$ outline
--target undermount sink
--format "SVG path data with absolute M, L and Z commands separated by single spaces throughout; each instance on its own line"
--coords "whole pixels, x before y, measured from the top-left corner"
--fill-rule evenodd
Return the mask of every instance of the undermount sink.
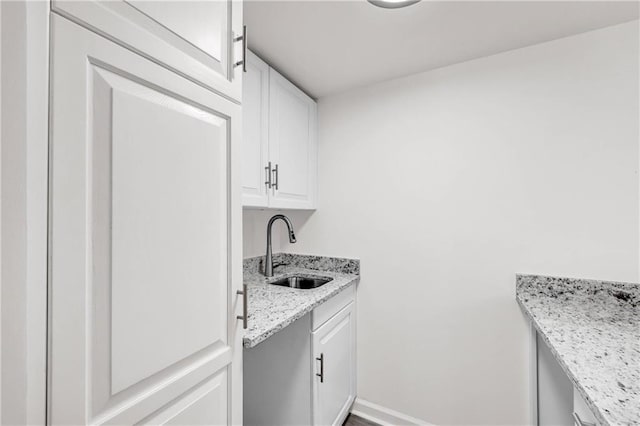
M 279 279 L 270 283 L 270 284 L 293 288 L 300 289 L 312 289 L 317 288 L 331 281 L 333 278 L 319 277 L 293 276 Z

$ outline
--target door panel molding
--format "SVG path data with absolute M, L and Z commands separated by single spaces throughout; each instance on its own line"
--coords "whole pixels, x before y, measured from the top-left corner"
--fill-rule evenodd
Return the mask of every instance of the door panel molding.
M 220 371 L 215 375 L 207 379 L 194 387 L 179 398 L 175 402 L 164 407 L 141 421 L 142 424 L 165 424 L 188 425 L 217 425 L 228 424 L 228 418 L 220 415 L 220 409 L 228 403 L 227 395 L 223 388 L 226 381 L 227 369 Z
M 227 367 L 233 357 L 230 348 L 222 348 L 216 351 L 215 349 L 204 350 L 202 354 L 195 354 L 192 359 L 184 360 L 170 370 L 165 372 L 163 378 L 139 383 L 109 399 L 104 406 L 91 420 L 90 424 L 130 424 L 142 422 L 141 418 L 149 416 L 156 412 L 158 408 L 173 404 L 176 399 L 182 398 L 201 382 L 207 380 L 223 371 L 227 371 Z

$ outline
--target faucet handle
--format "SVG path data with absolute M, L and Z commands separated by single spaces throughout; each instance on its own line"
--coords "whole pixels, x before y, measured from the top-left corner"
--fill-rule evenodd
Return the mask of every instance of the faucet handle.
M 274 263 L 273 266 L 274 269 L 281 266 L 287 266 L 290 264 L 288 263 L 283 262 L 281 263 Z

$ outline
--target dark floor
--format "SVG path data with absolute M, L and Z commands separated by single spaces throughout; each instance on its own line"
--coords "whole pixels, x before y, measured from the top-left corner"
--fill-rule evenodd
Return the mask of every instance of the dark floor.
M 343 426 L 379 426 L 378 424 L 357 416 L 350 413 L 343 424 Z

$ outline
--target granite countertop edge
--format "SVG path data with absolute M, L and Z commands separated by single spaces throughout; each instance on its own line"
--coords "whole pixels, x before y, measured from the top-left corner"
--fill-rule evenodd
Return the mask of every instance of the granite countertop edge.
M 249 349 L 256 346 L 351 286 L 360 282 L 360 260 L 355 258 L 346 258 L 288 253 L 277 253 L 273 255 L 274 275 L 268 278 L 263 275 L 264 263 L 264 256 L 243 259 L 243 283 L 247 285 L 248 301 L 248 319 L 249 327 L 245 332 L 243 338 L 243 347 Z M 330 278 L 329 282 L 315 289 L 297 289 L 269 284 L 275 280 L 295 275 Z
M 570 365 L 575 362 L 573 354 L 566 352 L 567 348 L 559 347 L 554 344 L 554 333 L 559 331 L 549 327 L 552 324 L 544 324 L 548 319 L 549 313 L 539 309 L 540 301 L 550 297 L 549 302 L 544 302 L 548 307 L 560 295 L 572 294 L 578 297 L 593 297 L 597 294 L 606 294 L 616 297 L 606 301 L 607 307 L 621 313 L 616 319 L 623 325 L 628 314 L 618 310 L 615 300 L 621 298 L 619 293 L 626 292 L 625 297 L 621 299 L 635 307 L 637 303 L 640 289 L 637 283 L 560 277 L 517 273 L 516 278 L 516 301 L 524 313 L 549 349 L 551 353 L 590 409 L 600 426 L 612 426 L 620 424 L 634 424 L 633 420 L 628 422 L 620 418 L 619 412 L 613 413 L 609 412 L 611 408 L 602 401 L 603 395 L 591 395 L 595 390 L 587 389 L 581 378 L 586 374 L 581 364 Z M 561 312 L 559 315 L 570 315 L 563 320 L 572 322 L 571 311 Z M 532 293 L 532 285 L 540 289 Z M 637 374 L 632 368 L 628 374 Z M 594 297 L 593 303 L 597 303 Z
M 265 340 L 288 326 L 328 300 L 335 296 L 350 286 L 358 283 L 360 280 L 360 275 L 353 275 L 341 274 L 341 283 L 330 292 L 325 294 L 321 297 L 313 300 L 311 303 L 300 306 L 298 309 L 292 310 L 290 315 L 279 321 L 274 325 L 267 328 L 256 336 L 243 337 L 243 346 L 248 349 L 256 346 Z M 318 276 L 319 275 L 329 275 L 331 272 L 325 271 L 297 268 L 286 273 L 288 274 L 277 275 L 278 278 L 299 273 Z M 299 290 L 291 289 L 291 291 L 298 291 L 303 292 L 311 290 Z M 249 320 L 251 320 L 251 307 L 249 307 Z M 255 284 L 248 286 L 250 291 Z

